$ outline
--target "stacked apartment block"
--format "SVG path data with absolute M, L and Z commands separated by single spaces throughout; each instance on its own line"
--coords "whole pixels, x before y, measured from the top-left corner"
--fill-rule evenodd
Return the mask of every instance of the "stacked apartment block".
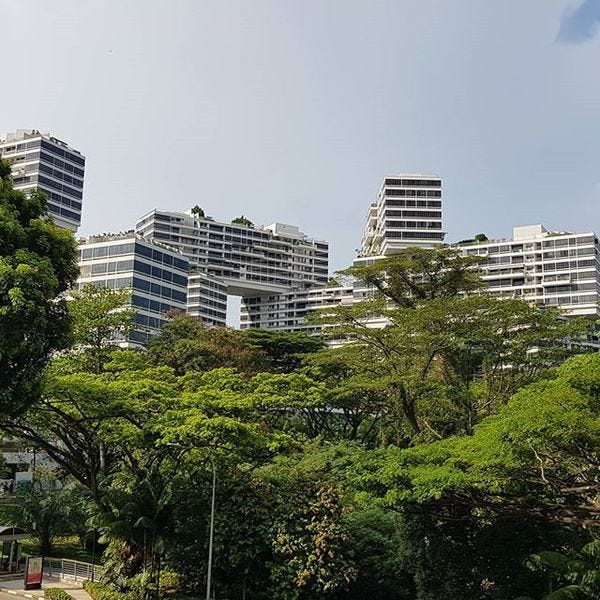
M 328 286 L 329 243 L 306 236 L 297 226 L 278 223 L 259 228 L 243 218 L 228 223 L 205 216 L 199 207 L 184 213 L 154 210 L 141 217 L 131 232 L 94 236 L 80 242 L 80 275 L 77 288 L 92 284 L 131 289 L 131 305 L 137 310 L 136 328 L 129 342 L 142 345 L 163 326 L 167 311 L 183 310 L 210 326 L 222 326 L 226 324 L 228 296 L 241 296 L 240 327 L 282 330 L 314 330 L 305 318 L 316 310 L 359 302 L 371 296 L 372 291 L 359 284 Z M 514 227 L 512 239 L 489 240 L 483 236 L 451 245 L 467 256 L 478 255 L 480 273 L 490 294 L 521 298 L 536 305 L 561 307 L 567 315 L 600 317 L 600 248 L 594 231 L 578 233 L 550 231 L 539 225 Z M 374 202 L 369 207 L 356 265 L 371 263 L 410 247 L 430 247 L 444 243 L 441 177 L 417 174 L 400 174 L 384 177 Z M 19 130 L 0 139 L 0 157 L 11 164 L 14 187 L 27 193 L 40 189 L 48 198 L 49 216 L 59 225 L 76 231 L 81 221 L 85 163 L 85 156 L 57 137 L 37 130 Z

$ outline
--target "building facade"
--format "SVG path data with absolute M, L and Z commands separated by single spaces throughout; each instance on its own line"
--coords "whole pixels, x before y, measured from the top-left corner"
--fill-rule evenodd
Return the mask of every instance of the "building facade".
M 192 270 L 189 275 L 188 279 L 187 302 L 187 313 L 192 316 L 197 318 L 206 325 L 211 326 L 223 326 L 226 324 L 227 312 L 227 285 L 217 278 L 209 276 L 201 272 Z
M 359 257 L 389 256 L 405 248 L 413 246 L 428 247 L 443 243 L 445 235 L 442 229 L 442 180 L 436 176 L 401 174 L 384 178 L 379 190 L 376 201 L 370 205 L 361 243 Z
M 190 285 L 194 285 L 189 294 L 188 313 L 205 318 L 206 323 L 213 325 L 225 325 L 223 293 L 242 297 L 242 315 L 245 320 L 267 311 L 267 307 L 257 308 L 264 303 L 268 303 L 268 298 L 285 294 L 291 290 L 305 290 L 326 284 L 328 276 L 328 242 L 311 239 L 293 225 L 275 223 L 266 227 L 257 227 L 247 224 L 221 222 L 192 212 L 180 213 L 154 210 L 141 218 L 136 225 L 136 232 L 145 239 L 157 240 L 178 249 L 190 262 L 191 272 Z M 203 309 L 212 311 L 206 319 L 203 315 Z M 212 304 L 202 307 L 201 302 L 209 300 Z
M 131 289 L 131 306 L 136 312 L 135 319 L 136 327 L 127 340 L 119 340 L 124 346 L 145 344 L 166 322 L 166 313 L 173 310 L 185 312 L 187 308 L 187 300 L 189 261 L 177 251 L 154 241 L 141 238 L 132 232 L 120 234 L 93 236 L 79 244 L 79 259 L 80 275 L 77 282 L 77 290 L 90 284 L 108 287 L 112 289 Z
M 600 299 L 600 249 L 595 232 L 576 233 L 549 231 L 540 225 L 514 227 L 512 239 L 468 241 L 453 245 L 466 255 L 480 257 L 479 270 L 482 278 L 487 284 L 486 293 L 519 298 L 539 306 L 552 306 L 560 308 L 568 315 L 577 316 L 600 317 L 599 305 Z
M 319 328 L 306 323 L 306 318 L 313 312 L 320 309 L 342 305 L 352 305 L 354 301 L 354 289 L 350 286 L 335 286 L 293 290 L 277 295 L 249 298 L 242 304 L 240 323 L 240 329 L 257 328 L 293 331 L 297 330 L 310 331 L 318 330 Z
M 49 214 L 57 224 L 75 231 L 80 226 L 83 197 L 85 158 L 81 153 L 62 141 L 48 134 L 43 134 L 36 130 L 19 130 L 15 133 L 7 134 L 4 140 L 0 140 L 0 157 L 11 164 L 14 188 L 28 194 L 37 189 L 43 191 L 47 197 Z

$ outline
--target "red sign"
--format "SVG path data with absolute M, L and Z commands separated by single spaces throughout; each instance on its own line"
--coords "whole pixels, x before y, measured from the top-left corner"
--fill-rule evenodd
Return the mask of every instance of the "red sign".
M 26 590 L 35 589 L 41 589 L 43 574 L 43 557 L 39 556 L 35 557 L 29 557 L 26 559 L 25 578 L 24 586 Z

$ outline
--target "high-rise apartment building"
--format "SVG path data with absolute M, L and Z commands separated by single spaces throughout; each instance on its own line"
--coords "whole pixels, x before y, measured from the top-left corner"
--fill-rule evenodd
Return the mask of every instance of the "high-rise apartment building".
M 567 315 L 600 318 L 600 248 L 596 234 L 590 231 L 581 233 L 548 231 L 541 225 L 514 227 L 512 239 L 468 241 L 453 245 L 466 255 L 480 257 L 478 268 L 482 278 L 487 284 L 486 293 L 519 298 L 539 306 L 553 306 L 561 308 Z
M 375 202 L 369 207 L 367 222 L 363 234 L 359 255 L 353 264 L 362 264 L 386 256 L 391 256 L 402 249 L 413 246 L 428 247 L 443 243 L 445 234 L 442 229 L 442 179 L 433 176 L 410 174 L 401 174 L 384 178 Z M 242 309 L 240 327 L 245 328 L 256 327 L 274 329 L 294 330 L 299 329 L 310 330 L 315 328 L 305 324 L 305 317 L 316 310 L 342 304 L 353 304 L 371 296 L 371 291 L 357 281 L 354 286 L 327 287 L 323 285 L 290 289 L 284 293 L 245 299 Z
M 185 312 L 187 307 L 187 297 L 189 262 L 180 252 L 153 240 L 145 240 L 131 231 L 119 234 L 92 236 L 79 244 L 79 259 L 80 275 L 77 282 L 77 290 L 89 284 L 108 287 L 112 289 L 131 289 L 130 306 L 136 310 L 135 321 L 137 325 L 128 340 L 121 340 L 124 345 L 138 345 L 146 343 L 150 337 L 156 334 L 165 323 L 166 313 L 173 310 Z
M 0 157 L 11 164 L 14 188 L 29 193 L 38 188 L 47 195 L 49 213 L 53 220 L 60 226 L 75 230 L 79 227 L 81 220 L 85 163 L 85 157 L 78 151 L 70 147 L 64 142 L 48 134 L 43 134 L 36 130 L 19 130 L 15 133 L 9 133 L 0 143 Z
M 266 298 L 280 295 L 292 290 L 303 290 L 326 284 L 328 275 L 328 242 L 311 239 L 300 231 L 298 227 L 280 223 L 275 223 L 266 227 L 256 227 L 248 223 L 225 223 L 191 212 L 185 213 L 169 212 L 154 210 L 141 218 L 136 225 L 136 231 L 144 238 L 157 240 L 180 250 L 190 261 L 191 273 L 188 312 L 203 317 L 208 324 L 225 325 L 224 302 L 224 293 L 243 297 L 242 314 L 248 314 L 252 318 L 256 311 L 246 311 L 245 306 L 256 307 L 267 301 Z M 206 310 L 212 311 L 206 319 Z
M 442 179 L 425 175 L 400 174 L 395 176 L 385 177 L 380 187 L 376 201 L 371 204 L 361 242 L 360 257 L 385 256 L 392 255 L 402 249 L 413 246 L 430 247 L 443 242 L 445 234 L 442 229 Z

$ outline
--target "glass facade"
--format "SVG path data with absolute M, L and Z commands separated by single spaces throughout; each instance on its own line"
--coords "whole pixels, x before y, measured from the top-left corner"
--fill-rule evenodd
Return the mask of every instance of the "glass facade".
M 75 230 L 80 225 L 83 196 L 85 157 L 54 137 L 34 131 L 21 131 L 8 136 L 6 140 L 0 142 L 0 156 L 12 164 L 14 187 L 27 193 L 37 189 L 43 191 L 47 197 L 49 214 L 58 224 Z

